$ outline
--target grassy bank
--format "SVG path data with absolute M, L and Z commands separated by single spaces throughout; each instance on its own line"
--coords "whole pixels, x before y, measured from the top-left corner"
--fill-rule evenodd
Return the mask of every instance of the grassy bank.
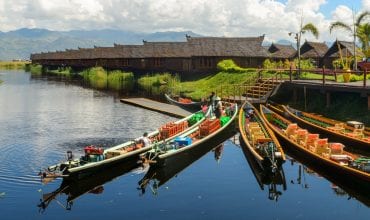
M 25 69 L 27 64 L 28 66 L 30 63 L 31 62 L 21 61 L 0 61 L 0 69 Z
M 129 72 L 124 72 L 116 70 L 117 71 L 107 71 L 101 67 L 95 67 L 83 71 L 83 72 L 79 73 L 88 84 L 92 87 L 96 89 L 106 89 L 119 90 L 130 91 L 133 89 L 135 82 L 133 73 Z

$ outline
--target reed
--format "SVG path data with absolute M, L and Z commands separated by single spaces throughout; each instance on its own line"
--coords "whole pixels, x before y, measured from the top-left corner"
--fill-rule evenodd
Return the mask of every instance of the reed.
M 70 67 L 58 67 L 58 69 L 52 70 L 47 70 L 48 73 L 50 73 L 61 76 L 65 76 L 69 77 L 73 75 L 74 73 L 73 69 Z
M 0 61 L 0 69 L 24 69 L 27 67 L 25 66 L 31 63 L 27 61 Z
M 43 68 L 42 65 L 36 64 L 32 64 L 30 65 L 29 66 L 29 72 L 31 72 L 31 74 L 36 75 L 41 75 L 42 73 Z
M 117 70 L 115 71 L 109 72 L 108 77 L 108 87 L 109 89 L 118 90 L 124 90 L 129 91 L 133 90 L 135 82 L 134 75 L 132 72 L 124 72 Z
M 129 72 L 123 72 L 118 70 L 114 71 L 108 71 L 101 67 L 96 67 L 88 69 L 80 73 L 85 81 L 86 82 L 92 87 L 98 89 L 110 89 L 119 91 L 120 90 L 130 91 L 133 89 L 135 81 L 134 82 L 134 77 L 133 73 Z
M 163 73 L 157 73 L 155 74 L 147 75 L 142 77 L 138 79 L 138 84 L 139 88 L 147 92 L 152 95 L 162 95 L 162 94 L 170 92 L 172 90 L 177 87 L 180 82 L 179 76 L 177 74 Z

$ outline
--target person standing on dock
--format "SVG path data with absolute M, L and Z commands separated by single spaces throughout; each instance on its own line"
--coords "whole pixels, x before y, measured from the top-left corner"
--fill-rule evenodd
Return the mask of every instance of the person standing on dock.
M 215 104 L 214 111 L 216 118 L 220 118 L 222 114 L 222 104 L 221 99 L 220 97 L 216 97 L 215 100 L 216 103 Z
M 208 104 L 210 108 L 211 106 L 211 113 L 212 115 L 215 110 L 216 98 L 215 92 L 211 92 L 211 94 L 208 98 Z

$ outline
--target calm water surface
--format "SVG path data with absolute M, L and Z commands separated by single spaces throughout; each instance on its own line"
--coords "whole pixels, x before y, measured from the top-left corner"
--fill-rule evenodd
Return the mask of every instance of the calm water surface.
M 234 143 L 235 137 L 225 141 L 222 148 L 187 159 L 185 163 L 174 164 L 163 170 L 150 170 L 139 168 L 126 171 L 124 165 L 70 187 L 70 191 L 59 195 L 42 210 L 38 206 L 42 197 L 64 186 L 61 179 L 45 185 L 41 183 L 37 174 L 40 169 L 63 159 L 66 151 L 71 149 L 77 154 L 81 154 L 84 146 L 92 144 L 104 147 L 109 147 L 136 137 L 146 131 L 150 131 L 175 118 L 123 104 L 114 96 L 61 81 L 32 78 L 28 72 L 0 71 L 0 79 L 4 81 L 0 86 L 0 205 L 1 219 L 181 219 L 363 219 L 370 219 L 369 195 L 348 194 L 326 179 L 312 172 L 299 163 L 288 161 L 283 165 L 287 189 L 283 189 L 282 185 L 277 185 L 278 197 L 272 200 L 268 198 L 269 194 L 268 185 L 261 190 L 241 148 Z M 70 210 L 66 210 L 68 196 L 76 196 Z M 95 188 L 92 192 L 81 194 Z

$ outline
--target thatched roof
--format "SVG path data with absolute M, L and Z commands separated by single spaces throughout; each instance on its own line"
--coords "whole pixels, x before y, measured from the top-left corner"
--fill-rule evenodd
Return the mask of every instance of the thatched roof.
M 183 58 L 188 57 L 190 58 L 192 54 L 191 53 L 189 46 L 187 42 L 149 42 L 145 41 L 143 46 L 145 50 L 147 58 L 148 57 L 181 57 Z
M 301 47 L 300 52 L 301 50 L 301 57 L 304 58 L 321 58 L 325 55 L 328 50 L 328 46 L 323 42 L 324 43 L 317 42 L 313 42 L 305 41 L 305 42 Z M 294 56 L 297 56 L 297 52 L 296 55 Z
M 262 43 L 264 36 L 256 37 L 235 38 L 217 37 L 193 37 L 187 36 L 187 41 L 189 45 L 191 52 L 192 56 L 201 56 L 234 57 L 268 57 L 267 51 L 263 48 Z
M 329 49 L 325 55 L 325 57 L 339 58 L 340 57 L 339 53 L 338 44 L 341 49 L 342 53 L 342 56 L 347 57 L 353 56 L 354 55 L 353 44 L 352 42 L 344 41 L 340 41 L 336 40 Z M 364 56 L 364 55 L 357 46 L 356 50 L 357 48 L 356 52 L 358 56 Z
M 95 46 L 92 48 L 67 49 L 66 51 L 31 54 L 31 60 L 50 59 L 80 59 L 119 58 L 154 58 L 158 57 L 183 58 L 189 58 L 193 56 L 227 57 L 269 57 L 269 54 L 262 44 L 264 36 L 256 37 L 237 38 L 215 37 L 193 37 L 187 36 L 185 42 L 151 42 L 143 41 L 143 45 L 124 45 L 116 44 L 112 47 L 103 47 Z
M 294 56 L 296 52 L 296 50 L 292 45 L 288 45 L 276 44 L 272 43 L 270 47 L 267 49 L 270 54 L 270 57 L 273 58 L 284 59 L 288 59 Z

